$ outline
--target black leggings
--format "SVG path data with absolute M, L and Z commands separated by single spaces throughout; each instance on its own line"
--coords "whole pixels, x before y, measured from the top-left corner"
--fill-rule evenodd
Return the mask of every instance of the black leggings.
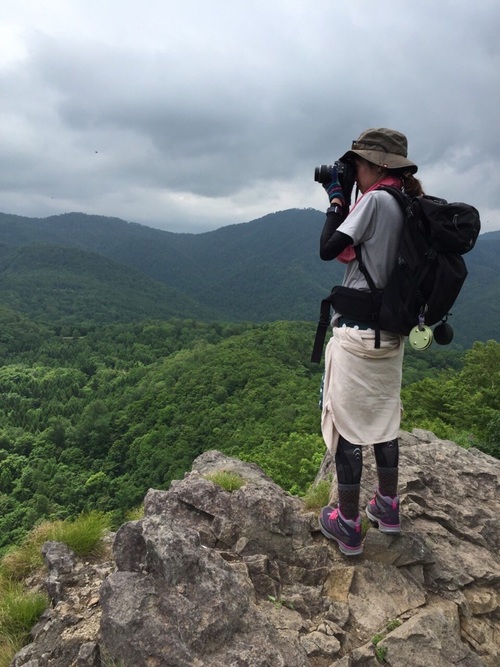
M 362 447 L 358 445 L 352 445 L 340 435 L 335 459 L 338 483 L 353 485 L 360 484 L 362 471 L 363 461 Z M 386 442 L 378 443 L 373 446 L 375 455 L 377 468 L 397 468 L 399 461 L 399 451 L 398 438 Z

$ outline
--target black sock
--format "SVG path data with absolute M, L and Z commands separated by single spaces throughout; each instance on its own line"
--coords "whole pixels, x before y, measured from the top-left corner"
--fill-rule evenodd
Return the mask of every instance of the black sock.
M 379 491 L 380 495 L 392 497 L 397 496 L 398 478 L 398 468 L 387 468 L 377 467 L 377 471 L 379 486 Z
M 349 485 L 347 484 L 338 484 L 339 506 L 343 516 L 347 519 L 354 520 L 358 518 L 359 510 L 360 484 Z

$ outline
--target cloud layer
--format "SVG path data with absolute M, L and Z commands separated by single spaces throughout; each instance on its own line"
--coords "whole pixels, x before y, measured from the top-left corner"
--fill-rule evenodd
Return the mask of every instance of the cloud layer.
M 497 36 L 500 8 L 496 0 L 484 0 L 476 5 L 459 0 L 421 0 L 415 3 L 363 0 L 278 0 L 274 2 L 226 0 L 147 0 L 110 0 L 104 3 L 94 0 L 17 0 L 6 12 L 0 32 L 0 63 L 1 117 L 0 186 L 3 212 L 39 217 L 70 211 L 107 215 L 175 231 L 200 231 L 247 220 L 284 208 L 325 208 L 326 196 L 313 180 L 314 166 L 337 159 L 365 127 L 396 127 L 408 135 L 410 158 L 417 163 L 426 191 L 451 199 L 469 201 L 481 210 L 484 232 L 500 228 L 499 164 L 500 160 L 500 43 Z

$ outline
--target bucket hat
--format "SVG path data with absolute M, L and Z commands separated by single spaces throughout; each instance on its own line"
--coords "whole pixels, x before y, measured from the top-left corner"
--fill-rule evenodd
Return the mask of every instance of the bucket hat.
M 386 128 L 370 128 L 361 133 L 359 137 L 352 142 L 351 149 L 342 156 L 341 161 L 352 159 L 353 155 L 357 155 L 376 165 L 380 166 L 387 169 L 405 169 L 414 174 L 418 169 L 418 166 L 407 158 L 408 150 L 407 139 L 405 135 L 398 131 Z

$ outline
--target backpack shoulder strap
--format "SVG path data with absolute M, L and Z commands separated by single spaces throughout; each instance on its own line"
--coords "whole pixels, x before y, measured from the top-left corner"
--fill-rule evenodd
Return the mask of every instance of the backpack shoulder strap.
M 377 190 L 382 190 L 390 193 L 397 201 L 405 216 L 408 216 L 411 212 L 411 198 L 400 190 L 392 186 L 380 186 Z M 354 247 L 354 249 L 360 270 L 364 276 L 372 292 L 377 289 L 362 259 L 361 244 Z
M 411 213 L 411 208 L 412 198 L 408 195 L 403 192 L 399 189 L 392 186 L 380 186 L 378 189 L 389 193 L 395 198 L 406 217 Z
M 366 280 L 370 289 L 372 295 L 372 299 L 375 299 L 378 291 L 372 278 L 362 258 L 361 244 L 354 246 L 355 255 L 358 262 L 359 268 Z M 373 322 L 375 329 L 375 348 L 380 348 L 380 328 L 378 320 Z

